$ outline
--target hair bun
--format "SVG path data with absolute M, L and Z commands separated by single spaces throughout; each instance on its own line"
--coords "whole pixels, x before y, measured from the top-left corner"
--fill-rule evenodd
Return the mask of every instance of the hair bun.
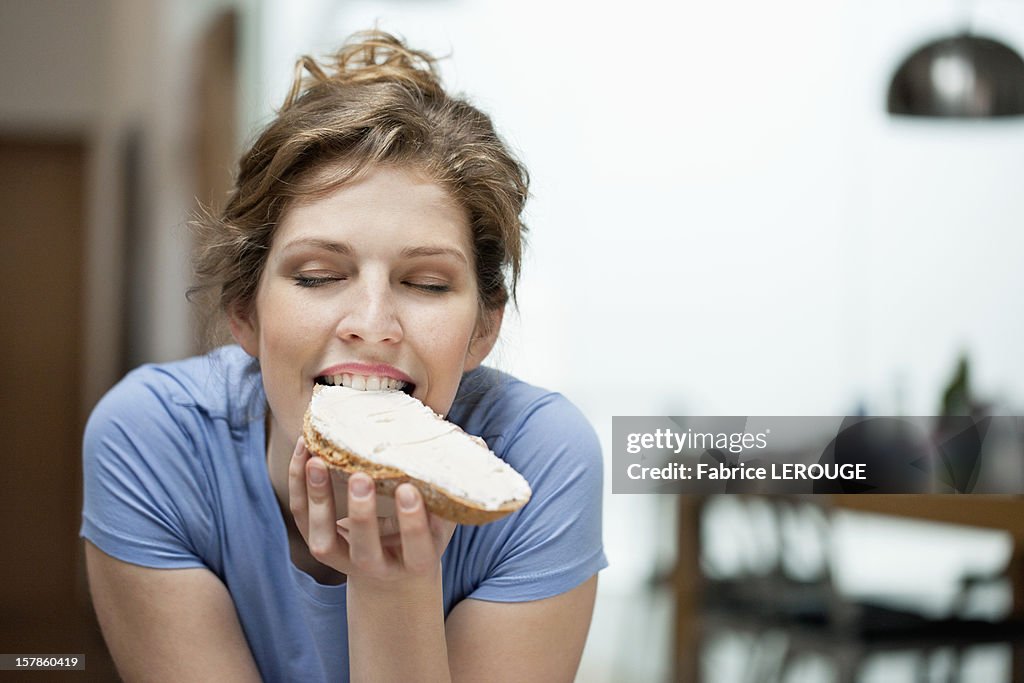
M 444 96 L 444 92 L 436 66 L 436 59 L 427 52 L 411 49 L 399 38 L 389 33 L 377 30 L 368 30 L 352 34 L 339 51 L 321 63 L 306 54 L 297 61 L 292 86 L 284 104 L 285 110 L 295 104 L 305 92 L 320 85 L 366 85 L 380 83 L 395 83 L 420 92 L 429 97 Z

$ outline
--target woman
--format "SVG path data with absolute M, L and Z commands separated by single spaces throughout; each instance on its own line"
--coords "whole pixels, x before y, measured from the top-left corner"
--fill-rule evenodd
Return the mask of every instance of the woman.
M 597 572 L 606 565 L 600 538 L 601 458 L 593 430 L 565 399 L 480 365 L 497 339 L 505 305 L 518 277 L 527 176 L 494 132 L 488 116 L 442 90 L 431 57 L 384 33 L 367 33 L 350 40 L 327 68 L 305 57 L 285 105 L 241 160 L 236 186 L 222 215 L 202 221 L 197 291 L 213 292 L 237 342 L 195 359 L 137 369 L 98 404 L 86 430 L 83 526 L 90 587 L 101 626 L 119 669 L 127 680 L 572 680 L 592 617 Z M 315 384 L 340 373 L 355 388 L 376 388 L 388 379 L 475 435 L 526 477 L 535 492 L 527 507 L 482 528 L 457 526 L 428 514 L 417 489 L 403 484 L 394 499 L 376 499 L 369 477 L 332 478 L 319 458 L 311 458 L 300 437 L 302 416 Z

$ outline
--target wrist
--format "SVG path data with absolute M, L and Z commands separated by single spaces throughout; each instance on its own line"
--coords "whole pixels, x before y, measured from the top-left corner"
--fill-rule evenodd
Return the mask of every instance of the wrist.
M 347 613 L 349 629 L 350 670 L 353 680 L 404 680 L 449 681 L 444 609 L 441 574 L 429 576 L 406 576 L 399 580 L 385 580 L 364 576 L 350 576 L 347 589 Z
M 348 575 L 348 591 L 350 595 L 354 592 L 361 597 L 388 602 L 404 603 L 431 600 L 441 595 L 442 587 L 440 564 L 438 564 L 437 571 L 422 575 L 408 575 L 390 578 L 380 578 L 363 575 Z

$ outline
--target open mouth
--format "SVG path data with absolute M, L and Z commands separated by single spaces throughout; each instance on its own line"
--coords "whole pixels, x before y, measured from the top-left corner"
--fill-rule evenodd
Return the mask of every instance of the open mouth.
M 361 391 L 399 391 L 411 395 L 415 388 L 414 384 L 388 377 L 378 376 L 369 376 L 357 374 L 343 373 L 344 374 L 317 376 L 314 383 L 327 386 L 343 386 Z

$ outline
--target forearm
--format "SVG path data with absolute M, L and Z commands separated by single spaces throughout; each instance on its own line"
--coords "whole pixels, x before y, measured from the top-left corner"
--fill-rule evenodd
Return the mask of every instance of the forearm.
M 409 680 L 443 682 L 451 680 L 446 643 L 441 576 L 439 567 L 436 575 L 400 581 L 379 581 L 362 577 L 350 576 L 347 590 L 350 675 L 354 682 L 377 680 Z

